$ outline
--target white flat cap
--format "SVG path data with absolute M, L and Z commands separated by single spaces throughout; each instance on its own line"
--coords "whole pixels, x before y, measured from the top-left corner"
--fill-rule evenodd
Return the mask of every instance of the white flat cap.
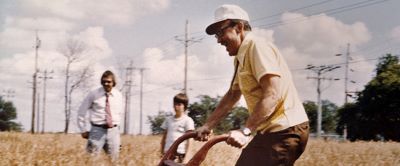
M 218 29 L 217 28 L 219 27 L 218 24 L 219 23 L 225 20 L 230 19 L 238 19 L 246 21 L 250 21 L 248 14 L 248 13 L 238 6 L 236 5 L 229 4 L 225 4 L 216 9 L 215 14 L 214 22 L 207 27 L 206 29 L 206 33 L 210 35 L 211 35 L 215 34 Z

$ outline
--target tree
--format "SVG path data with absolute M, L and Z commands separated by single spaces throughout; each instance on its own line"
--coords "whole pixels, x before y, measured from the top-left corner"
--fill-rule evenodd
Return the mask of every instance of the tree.
M 158 115 L 152 116 L 148 116 L 148 121 L 150 122 L 151 126 L 150 125 L 152 132 L 152 134 L 160 134 L 165 130 L 161 128 L 162 123 L 165 121 L 166 117 L 171 116 L 172 116 L 172 113 L 168 113 L 163 111 L 159 111 L 161 112 L 158 112 Z
M 322 100 L 322 130 L 326 133 L 332 133 L 336 131 L 337 119 L 337 113 L 338 107 L 333 103 L 327 100 Z M 312 132 L 316 132 L 317 124 L 317 106 L 315 102 L 311 101 L 305 101 L 303 104 L 310 121 L 310 131 Z
M 69 128 L 69 124 L 71 116 L 72 94 L 74 90 L 75 90 L 81 86 L 86 84 L 89 78 L 93 76 L 93 72 L 91 69 L 90 65 L 86 65 L 85 67 L 79 68 L 83 70 L 76 70 L 75 72 L 71 70 L 72 65 L 80 62 L 86 58 L 84 56 L 87 50 L 87 47 L 85 43 L 75 38 L 68 38 L 67 41 L 59 46 L 59 50 L 63 55 L 66 59 L 65 75 L 64 98 L 65 123 L 64 133 L 68 133 Z
M 364 140 L 374 140 L 383 138 L 389 140 L 400 141 L 400 130 L 398 130 L 398 126 L 400 126 L 400 98 L 398 97 L 400 93 L 400 66 L 398 57 L 388 54 L 379 60 L 376 71 L 376 76 L 366 85 L 364 90 L 359 93 L 355 104 L 343 107 L 341 111 L 340 122 L 341 122 L 339 127 L 343 128 L 345 124 L 348 128 L 348 134 L 351 140 L 361 139 Z
M 200 98 L 200 101 L 189 105 L 189 108 L 187 108 L 191 111 L 187 114 L 194 120 L 195 125 L 196 128 L 202 126 L 211 113 L 216 107 L 221 97 L 219 96 L 218 96 L 215 98 L 213 98 L 207 95 L 201 95 L 196 98 Z
M 207 95 L 201 95 L 198 97 L 201 101 L 193 103 L 189 107 L 190 111 L 188 115 L 194 120 L 196 127 L 200 127 L 204 124 L 206 120 L 215 109 L 221 98 L 220 96 L 213 98 Z M 228 114 L 226 118 L 224 119 L 215 127 L 214 132 L 218 134 L 227 132 L 230 130 L 239 128 L 244 124 L 246 119 L 247 119 L 248 115 L 247 109 L 243 107 L 234 107 L 232 111 Z
M 21 124 L 12 121 L 10 120 L 16 119 L 17 115 L 16 110 L 16 108 L 14 107 L 12 102 L 8 102 L 3 100 L 1 96 L 0 98 L 0 131 L 21 131 L 22 129 Z
M 355 103 L 348 103 L 338 109 L 338 122 L 336 130 L 336 132 L 343 135 L 345 133 L 343 133 L 346 128 L 347 132 L 347 138 L 352 141 L 354 141 L 359 138 L 360 138 L 366 135 L 362 133 L 368 133 L 367 131 L 368 129 L 365 123 L 360 123 L 361 118 L 362 114 L 357 104 Z

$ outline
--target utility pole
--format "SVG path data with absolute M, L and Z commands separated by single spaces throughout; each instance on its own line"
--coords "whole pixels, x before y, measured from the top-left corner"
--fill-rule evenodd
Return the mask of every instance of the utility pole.
M 131 101 L 131 86 L 133 85 L 132 82 L 132 72 L 135 68 L 133 66 L 133 61 L 131 61 L 130 64 L 130 66 L 126 68 L 126 80 L 125 84 L 127 87 L 126 91 L 125 92 L 125 110 L 124 127 L 124 134 L 129 134 L 129 129 L 130 123 L 129 125 L 130 117 L 130 111 L 131 105 L 130 107 Z
M 41 41 L 40 40 L 38 36 L 38 32 L 36 29 L 36 36 L 35 53 L 35 65 L 33 77 L 33 88 L 32 99 L 32 112 L 31 129 L 31 133 L 34 134 L 35 132 L 35 116 L 36 98 L 36 94 L 37 82 L 38 64 L 38 50 L 40 46 Z
M 307 79 L 316 79 L 317 81 L 317 106 L 318 104 L 317 113 L 317 138 L 320 138 L 321 136 L 322 122 L 322 111 L 321 92 L 322 94 L 321 85 L 321 80 L 338 80 L 340 79 L 327 78 L 320 76 L 323 74 L 334 70 L 338 68 L 340 68 L 340 66 L 333 66 L 331 65 L 327 66 L 323 65 L 319 66 L 308 65 L 306 68 L 307 70 L 311 70 L 315 72 L 318 75 L 315 77 L 307 77 Z
M 142 132 L 143 126 L 142 128 L 143 122 L 143 82 L 144 74 L 144 70 L 148 69 L 146 68 L 138 68 L 138 69 L 140 72 L 141 79 L 140 80 L 140 133 L 138 134 L 142 135 L 144 133 Z
M 53 73 L 53 71 L 49 72 L 47 72 L 47 69 L 43 72 L 44 76 L 42 77 L 40 76 L 38 77 L 43 79 L 43 100 L 42 109 L 43 107 L 42 114 L 42 128 L 41 133 L 43 134 L 45 131 L 45 122 L 46 106 L 46 92 L 47 86 L 46 82 L 47 84 L 47 79 L 53 79 L 53 77 L 47 75 Z
M 190 21 L 186 20 L 185 27 L 185 38 L 184 40 L 180 39 L 177 38 L 177 36 L 176 36 L 176 40 L 181 41 L 184 43 L 185 48 L 184 52 L 185 56 L 184 61 L 184 86 L 183 90 L 182 90 L 184 94 L 187 94 L 187 89 L 188 91 L 187 85 L 188 63 L 188 52 L 189 42 L 198 42 L 202 40 L 203 39 L 196 40 L 192 38 L 193 39 L 189 39 L 189 22 Z
M 347 47 L 346 57 L 345 66 L 345 104 L 349 103 L 348 102 L 348 71 L 349 61 L 350 49 L 350 45 L 348 42 Z
M 39 101 L 40 97 L 40 93 L 37 93 L 37 101 L 36 99 L 37 103 L 37 107 L 36 112 L 37 110 L 36 126 L 36 132 L 39 132 L 40 128 L 40 99 Z
M 348 82 L 349 82 L 348 80 L 349 62 L 352 58 L 350 56 L 350 43 L 348 43 L 347 46 L 347 50 L 345 56 L 345 67 L 344 84 L 344 89 L 345 99 L 344 104 L 347 104 L 348 102 L 349 93 L 356 93 L 354 92 L 350 92 L 348 89 Z M 336 56 L 340 56 L 343 54 L 336 54 Z M 350 82 L 354 83 L 356 82 L 351 80 Z M 349 70 L 353 71 L 352 69 Z
M 344 89 L 345 99 L 344 104 L 345 106 L 348 102 L 348 99 L 349 93 L 356 93 L 354 92 L 349 92 L 348 89 L 348 76 L 349 62 L 350 58 L 351 60 L 350 53 L 350 43 L 347 44 L 347 49 L 345 59 L 345 70 L 344 85 Z M 345 123 L 343 131 L 343 137 L 346 141 L 347 137 L 347 127 Z M 337 56 L 341 56 L 343 54 L 337 54 Z M 350 81 L 354 83 L 356 82 L 354 81 Z

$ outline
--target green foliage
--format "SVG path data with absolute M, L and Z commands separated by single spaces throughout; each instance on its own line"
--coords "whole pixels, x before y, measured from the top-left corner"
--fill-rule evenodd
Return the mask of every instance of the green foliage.
M 322 100 L 322 130 L 326 133 L 333 133 L 336 131 L 337 117 L 337 113 L 338 107 L 333 103 L 327 100 Z M 315 102 L 309 101 L 305 101 L 303 104 L 310 121 L 310 131 L 312 132 L 316 132 L 317 124 L 317 105 Z
M 201 95 L 198 97 L 200 101 L 189 105 L 188 108 L 189 111 L 188 116 L 194 120 L 195 126 L 196 128 L 202 126 L 211 113 L 214 111 L 217 105 L 221 98 L 218 95 L 215 99 L 207 95 Z M 228 114 L 226 118 L 222 120 L 214 130 L 214 132 L 218 134 L 227 132 L 233 129 L 237 129 L 244 124 L 248 116 L 247 108 L 242 107 L 234 107 L 232 111 Z M 159 114 L 154 116 L 148 116 L 148 119 L 151 125 L 151 129 L 153 134 L 158 134 L 162 132 L 161 126 L 166 116 L 171 115 L 164 112 L 159 112 Z
M 159 111 L 161 112 L 158 112 L 158 115 L 152 116 L 148 116 L 148 121 L 150 122 L 151 126 L 152 134 L 160 134 L 165 130 L 161 128 L 162 123 L 163 123 L 167 116 L 172 116 L 172 114 L 171 113 L 167 113 L 163 111 Z
M 202 126 L 208 118 L 211 113 L 215 110 L 216 106 L 221 98 L 222 97 L 218 96 L 215 98 L 213 98 L 207 95 L 199 95 L 201 96 L 196 97 L 200 99 L 200 101 L 189 105 L 188 110 L 190 110 L 191 111 L 187 114 L 194 120 L 195 126 L 196 128 Z
M 200 127 L 204 124 L 206 120 L 215 109 L 221 98 L 220 96 L 213 98 L 207 95 L 202 95 L 198 97 L 201 100 L 198 102 L 196 102 L 190 105 L 189 108 L 190 111 L 188 115 L 194 120 L 196 127 Z M 248 116 L 248 113 L 246 108 L 242 107 L 234 107 L 232 111 L 214 128 L 214 132 L 218 134 L 225 133 L 233 129 L 237 129 L 244 124 Z
M 0 96 L 0 131 L 22 131 L 21 124 L 13 122 L 13 121 L 10 120 L 16 119 L 17 113 L 16 114 L 16 109 L 13 105 L 12 102 L 8 102 L 4 101 Z
M 337 133 L 344 135 L 343 134 L 344 129 L 346 129 L 348 134 L 347 138 L 353 141 L 363 137 L 370 132 L 366 132 L 367 128 L 365 127 L 367 127 L 365 123 L 360 123 L 361 117 L 362 117 L 362 113 L 357 104 L 355 103 L 349 103 L 345 105 L 338 109 L 338 118 L 339 116 L 337 127 L 336 129 Z
M 344 106 L 341 110 L 340 123 L 339 127 L 343 128 L 345 124 L 348 128 L 348 136 L 353 140 L 359 139 L 366 140 L 373 140 L 382 137 L 388 140 L 400 141 L 400 131 L 398 128 L 400 125 L 400 98 L 398 97 L 400 93 L 400 66 L 398 57 L 387 54 L 386 56 L 382 57 L 377 65 L 376 76 L 366 85 L 364 90 L 359 93 L 357 101 L 352 105 Z

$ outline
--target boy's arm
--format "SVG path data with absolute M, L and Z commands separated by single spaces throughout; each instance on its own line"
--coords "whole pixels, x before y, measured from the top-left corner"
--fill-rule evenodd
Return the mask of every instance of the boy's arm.
M 161 151 L 161 154 L 164 154 L 165 141 L 166 139 L 167 132 L 166 130 L 163 134 L 161 141 L 160 145 L 161 143 L 161 149 L 160 147 Z

